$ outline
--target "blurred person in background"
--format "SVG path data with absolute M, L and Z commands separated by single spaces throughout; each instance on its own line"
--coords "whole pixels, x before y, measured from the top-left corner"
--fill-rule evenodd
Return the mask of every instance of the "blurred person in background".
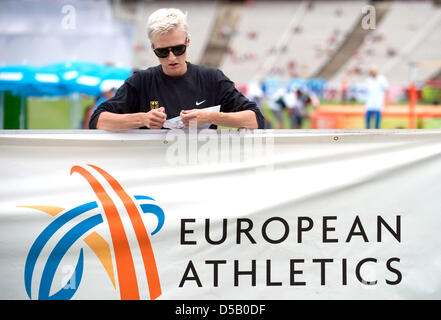
M 308 116 L 306 108 L 310 105 L 316 108 L 319 104 L 319 100 L 314 93 L 306 89 L 298 88 L 295 87 L 290 89 L 293 93 L 293 100 L 292 105 L 289 109 L 291 121 L 291 129 L 301 129 L 304 121 Z
M 294 97 L 292 93 L 284 87 L 280 87 L 282 88 L 277 89 L 273 95 L 268 98 L 268 107 L 271 111 L 275 117 L 277 121 L 277 129 L 283 129 L 284 126 L 283 121 L 283 112 L 289 107 L 293 107 Z
M 341 85 L 341 103 L 345 105 L 348 99 L 348 83 L 346 79 L 343 79 Z
M 89 122 L 94 109 L 94 105 L 92 104 L 87 107 L 84 112 L 82 124 L 82 129 L 89 129 Z
M 89 123 L 90 128 L 109 130 L 121 130 L 135 128 L 161 129 L 166 120 L 180 116 L 183 123 L 187 128 L 190 124 L 198 126 L 209 124 L 214 130 L 218 125 L 227 127 L 255 129 L 264 127 L 264 118 L 258 107 L 235 88 L 234 83 L 229 79 L 218 69 L 202 66 L 194 65 L 186 61 L 187 55 L 187 48 L 190 43 L 190 35 L 188 34 L 187 17 L 180 9 L 160 9 L 152 13 L 148 19 L 148 35 L 151 42 L 151 49 L 158 58 L 160 65 L 136 72 L 124 82 L 113 97 L 99 105 L 93 114 Z M 205 110 L 203 108 L 220 105 L 220 112 Z
M 255 102 L 258 107 L 260 107 L 261 106 L 264 95 L 263 91 L 261 87 L 258 83 L 254 82 L 253 82 L 249 84 L 247 88 L 247 92 L 246 96 L 252 101 Z
M 98 97 L 96 102 L 93 108 L 93 112 L 94 111 L 104 102 L 111 98 L 115 95 L 115 87 L 111 86 L 103 86 L 101 89 L 101 95 Z
M 389 85 L 387 80 L 384 76 L 380 74 L 377 65 L 371 65 L 369 69 L 369 76 L 366 80 L 365 84 L 366 90 L 366 100 L 365 104 L 366 110 L 366 128 L 370 130 L 371 124 L 371 118 L 375 116 L 375 128 L 380 129 L 381 113 L 384 107 L 385 95 L 388 89 Z

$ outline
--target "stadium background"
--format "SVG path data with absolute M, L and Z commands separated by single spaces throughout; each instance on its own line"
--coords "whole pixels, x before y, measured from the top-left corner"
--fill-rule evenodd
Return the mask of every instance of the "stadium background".
M 78 1 L 50 0 L 8 0 L 0 2 L 0 123 L 0 129 L 80 129 L 86 109 L 94 104 L 100 94 L 99 85 L 91 91 L 79 86 L 66 91 L 63 83 L 50 82 L 50 90 L 40 90 L 41 83 L 30 82 L 14 85 L 8 76 L 21 69 L 47 75 L 51 72 L 59 79 L 60 71 L 55 66 L 66 66 L 73 62 L 115 67 L 125 76 L 135 69 L 142 69 L 159 64 L 149 46 L 146 32 L 147 16 L 160 7 L 175 7 L 187 12 L 191 38 L 188 60 L 193 63 L 219 67 L 245 95 L 251 96 L 256 86 L 263 90 L 264 96 L 260 104 L 269 126 L 289 128 L 289 120 L 286 112 L 280 127 L 268 106 L 272 94 L 279 88 L 297 86 L 314 92 L 321 103 L 316 107 L 308 106 L 308 117 L 301 128 L 336 129 L 364 129 L 363 83 L 370 65 L 376 64 L 390 82 L 381 128 L 441 128 L 440 90 L 441 84 L 441 1 L 264 1 L 175 1 L 91 0 Z M 369 8 L 375 8 L 374 28 L 363 27 Z

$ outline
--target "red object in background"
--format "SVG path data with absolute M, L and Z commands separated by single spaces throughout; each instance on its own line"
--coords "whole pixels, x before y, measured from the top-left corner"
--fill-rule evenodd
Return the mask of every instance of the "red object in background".
M 417 100 L 417 93 L 416 86 L 413 82 L 409 87 L 409 128 L 411 129 L 415 129 L 416 127 L 415 111 L 415 107 Z
M 422 99 L 422 90 L 415 87 L 416 101 L 416 102 Z M 410 94 L 411 96 L 410 89 L 410 85 L 409 88 L 407 88 L 404 90 L 406 93 L 408 99 L 410 100 Z
M 143 45 L 141 44 L 137 44 L 134 46 L 134 50 L 137 52 L 139 52 L 144 50 L 147 48 Z
M 364 129 L 366 109 L 364 105 L 345 105 L 321 105 L 314 109 L 309 115 L 311 129 Z M 396 119 L 399 118 L 404 119 L 408 119 L 408 125 L 412 121 L 410 120 L 411 112 L 409 106 L 403 105 L 387 105 L 382 112 L 382 118 Z M 441 119 L 441 108 L 436 105 L 419 105 L 414 107 L 414 119 Z M 397 129 L 402 128 L 401 125 Z
M 247 85 L 245 84 L 236 84 L 236 89 L 240 91 L 243 95 L 246 95 L 247 91 Z
M 441 89 L 441 79 L 432 79 L 428 81 L 424 84 L 426 85 L 434 87 L 437 87 Z

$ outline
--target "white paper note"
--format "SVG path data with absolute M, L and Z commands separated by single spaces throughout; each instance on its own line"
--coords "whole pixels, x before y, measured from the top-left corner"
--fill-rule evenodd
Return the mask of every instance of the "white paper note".
M 170 119 L 166 120 L 163 126 L 164 128 L 173 129 L 181 129 L 185 128 L 180 116 Z M 208 111 L 212 111 L 219 112 L 220 110 L 220 104 L 216 106 L 208 107 L 203 109 Z M 202 129 L 209 128 L 211 124 L 208 124 L 210 123 L 199 126 L 198 125 L 198 129 Z

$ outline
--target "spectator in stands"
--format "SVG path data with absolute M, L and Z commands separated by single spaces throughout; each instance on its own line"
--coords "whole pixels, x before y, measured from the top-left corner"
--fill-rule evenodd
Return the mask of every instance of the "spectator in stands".
M 397 51 L 393 48 L 388 48 L 387 51 L 387 56 L 389 57 L 393 57 L 397 55 Z
M 303 30 L 301 26 L 298 25 L 296 26 L 292 29 L 292 33 L 295 34 L 300 34 L 302 31 Z
M 252 30 L 250 31 L 249 31 L 247 35 L 248 35 L 248 38 L 252 40 L 256 39 L 257 35 L 256 31 Z
M 231 28 L 227 25 L 226 25 L 219 27 L 216 31 L 216 33 L 219 38 L 228 38 L 231 34 Z
M 375 119 L 375 128 L 380 129 L 381 113 L 384 107 L 385 94 L 387 90 L 389 85 L 387 80 L 384 76 L 379 74 L 378 67 L 373 64 L 369 69 L 369 76 L 366 80 L 365 84 L 366 90 L 366 100 L 365 104 L 366 108 L 366 128 L 370 130 L 371 124 L 371 119 L 374 115 Z
M 287 64 L 287 70 L 290 77 L 293 78 L 297 77 L 296 66 L 296 62 L 294 60 L 290 60 Z
M 249 100 L 235 88 L 234 83 L 229 79 L 218 69 L 194 65 L 186 61 L 188 47 L 190 43 L 186 15 L 178 9 L 159 9 L 151 14 L 148 20 L 148 35 L 151 42 L 151 48 L 159 60 L 160 65 L 136 72 L 119 88 L 114 97 L 102 103 L 94 112 L 90 121 L 90 128 L 95 128 L 109 130 L 121 130 L 133 128 L 140 128 L 161 129 L 166 120 L 180 116 L 185 126 L 193 125 L 198 126 L 209 124 L 211 128 L 215 128 L 219 125 L 228 127 L 256 129 L 264 127 L 264 119 L 262 114 L 255 104 Z M 220 112 L 208 111 L 203 108 L 220 105 Z

